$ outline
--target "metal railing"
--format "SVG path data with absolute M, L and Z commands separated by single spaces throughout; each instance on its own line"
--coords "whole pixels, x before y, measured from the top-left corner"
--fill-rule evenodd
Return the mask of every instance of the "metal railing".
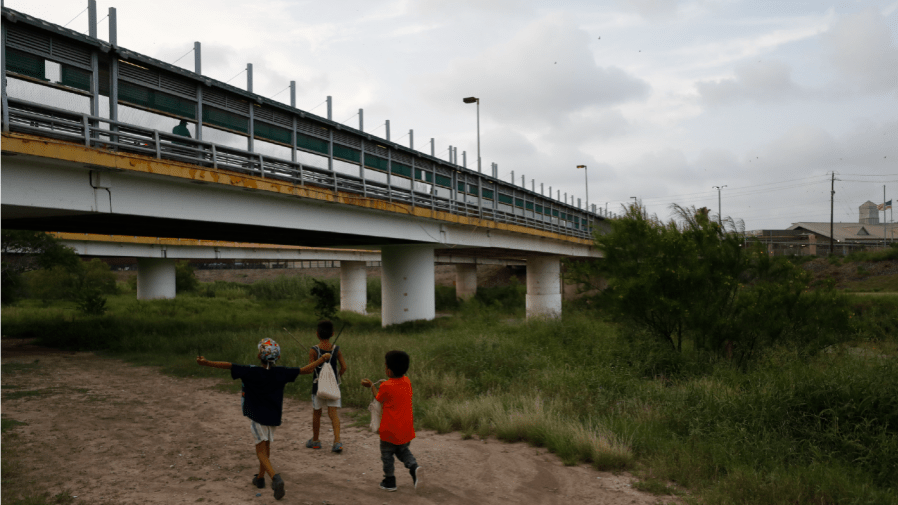
M 235 87 L 27 15 L 3 8 L 4 75 L 32 86 L 45 86 L 90 99 L 90 113 L 76 112 L 7 96 L 7 85 L 4 79 L 3 128 L 78 143 L 89 147 L 138 154 L 271 179 L 301 186 L 310 186 L 376 200 L 381 200 L 542 230 L 579 238 L 592 239 L 590 229 L 604 217 L 517 185 L 457 165 Z M 247 150 L 160 131 L 150 127 L 117 120 L 119 104 L 159 115 L 183 119 L 195 125 L 198 139 L 203 131 L 218 130 L 248 138 Z M 253 140 L 291 149 L 291 160 L 264 154 L 255 149 Z M 42 73 L 47 61 L 63 67 L 60 82 L 49 82 Z M 299 151 L 319 157 L 326 168 L 296 161 Z M 135 104 L 135 90 L 167 100 L 162 106 L 148 97 L 146 103 Z M 109 99 L 109 117 L 99 116 L 99 101 Z M 358 175 L 341 172 L 334 165 L 354 166 Z M 7 47 L 15 51 L 17 60 L 11 71 Z M 119 96 L 119 85 L 130 88 L 128 96 Z M 377 172 L 384 181 L 367 176 Z M 206 118 L 211 110 L 219 116 Z

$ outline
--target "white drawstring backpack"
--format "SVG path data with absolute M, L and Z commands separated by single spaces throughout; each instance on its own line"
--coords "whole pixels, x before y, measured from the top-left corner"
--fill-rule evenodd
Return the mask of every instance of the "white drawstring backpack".
M 330 360 L 335 358 L 333 352 L 331 356 L 323 365 L 317 379 L 318 388 L 317 393 L 318 398 L 326 400 L 337 400 L 341 398 L 341 394 L 338 382 L 336 376 L 330 363 Z

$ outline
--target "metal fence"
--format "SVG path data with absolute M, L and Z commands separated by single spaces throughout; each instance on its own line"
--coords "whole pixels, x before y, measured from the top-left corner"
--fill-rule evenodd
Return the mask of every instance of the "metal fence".
M 132 153 L 307 186 L 318 187 L 342 193 L 554 232 L 562 235 L 591 239 L 591 230 L 603 217 L 519 186 L 451 163 L 215 80 L 11 10 L 3 8 L 3 74 L 22 86 L 40 87 L 90 105 L 87 112 L 72 107 L 41 103 L 40 94 L 10 97 L 6 79 L 3 83 L 3 129 L 80 143 L 88 147 L 126 153 Z M 162 131 L 152 125 L 119 120 L 119 108 L 146 112 L 146 117 L 180 119 L 194 126 L 197 139 Z M 203 132 L 246 138 L 247 149 L 202 140 Z M 291 160 L 259 152 L 261 144 L 289 149 Z M 318 165 L 300 162 L 298 153 L 321 160 Z M 336 165 L 354 167 L 354 174 L 335 169 Z M 108 111 L 101 115 L 101 102 Z

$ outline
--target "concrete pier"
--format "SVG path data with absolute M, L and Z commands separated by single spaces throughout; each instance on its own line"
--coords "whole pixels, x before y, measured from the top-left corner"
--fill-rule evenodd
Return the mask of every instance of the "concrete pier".
M 175 259 L 153 258 L 138 258 L 137 289 L 137 300 L 164 299 L 174 299 L 176 295 L 176 276 Z
M 362 261 L 340 261 L 340 278 L 341 282 L 340 295 L 340 310 L 351 312 L 362 314 L 366 314 L 367 292 L 366 262 Z
M 562 292 L 561 294 L 560 257 L 544 256 L 544 257 L 527 258 L 527 271 L 526 318 L 556 318 L 561 316 Z
M 471 298 L 476 294 L 477 286 L 477 269 L 476 264 L 456 264 L 456 297 L 466 301 Z
M 381 251 L 382 265 L 382 326 L 388 326 L 414 320 L 432 320 L 435 316 L 435 288 L 434 247 L 429 245 L 409 245 L 405 246 L 384 246 Z

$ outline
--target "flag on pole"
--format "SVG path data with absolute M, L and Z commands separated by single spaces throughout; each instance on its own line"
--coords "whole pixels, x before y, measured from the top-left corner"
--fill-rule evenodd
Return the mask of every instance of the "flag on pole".
M 881 211 L 889 209 L 893 208 L 892 207 L 892 200 L 890 200 L 882 204 L 881 204 L 877 206 L 877 210 Z

